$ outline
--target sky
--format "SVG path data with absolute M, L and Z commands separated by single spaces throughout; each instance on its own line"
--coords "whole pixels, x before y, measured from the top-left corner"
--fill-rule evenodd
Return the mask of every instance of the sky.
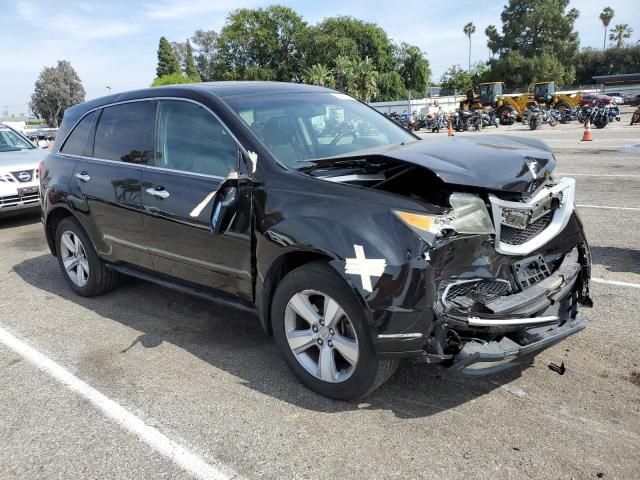
M 243 0 L 15 0 L 0 0 L 2 11 L 0 25 L 0 115 L 7 108 L 11 114 L 25 114 L 38 75 L 44 66 L 54 66 L 57 60 L 69 60 L 78 73 L 90 99 L 108 94 L 107 84 L 115 92 L 147 87 L 154 79 L 159 37 L 164 35 L 171 41 L 184 41 L 198 29 L 220 31 L 229 12 L 237 8 L 266 6 L 276 3 L 292 7 L 311 25 L 331 16 L 348 15 L 380 25 L 394 41 L 417 45 L 425 52 L 431 65 L 434 80 L 438 80 L 447 68 L 454 64 L 467 66 L 468 42 L 462 30 L 466 22 L 473 21 L 477 30 L 472 39 L 472 62 L 488 60 L 489 55 L 484 30 L 489 24 L 501 25 L 500 15 L 506 1 L 472 0 L 402 2 L 370 0 L 283 0 L 279 1 Z M 576 25 L 582 46 L 602 48 L 603 28 L 598 16 L 604 6 L 610 6 L 617 12 L 611 24 L 628 23 L 635 31 L 632 41 L 640 39 L 640 11 L 637 0 L 571 0 L 570 7 L 577 7 L 581 13 Z

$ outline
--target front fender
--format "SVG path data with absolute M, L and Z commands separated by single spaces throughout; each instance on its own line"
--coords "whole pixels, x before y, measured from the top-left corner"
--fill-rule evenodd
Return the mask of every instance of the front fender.
M 426 245 L 412 232 L 388 209 L 374 210 L 362 214 L 345 212 L 333 219 L 309 216 L 285 219 L 272 226 L 260 235 L 257 243 L 258 279 L 269 278 L 269 270 L 281 258 L 294 252 L 304 252 L 326 258 L 328 262 L 350 287 L 362 305 L 374 335 L 407 332 L 426 331 L 431 315 L 427 284 L 433 277 L 429 263 L 423 254 Z

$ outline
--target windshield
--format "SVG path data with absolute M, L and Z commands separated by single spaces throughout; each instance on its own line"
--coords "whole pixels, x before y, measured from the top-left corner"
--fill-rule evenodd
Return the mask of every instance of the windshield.
M 324 92 L 263 95 L 255 95 L 226 98 L 226 102 L 258 136 L 273 155 L 288 168 L 299 169 L 312 165 L 313 160 L 352 153 L 373 148 L 400 144 L 418 140 L 414 136 L 374 110 L 344 94 Z
M 25 138 L 24 138 L 15 132 L 7 128 L 0 128 L 0 152 L 7 151 L 13 151 L 25 149 L 29 149 L 36 148 Z

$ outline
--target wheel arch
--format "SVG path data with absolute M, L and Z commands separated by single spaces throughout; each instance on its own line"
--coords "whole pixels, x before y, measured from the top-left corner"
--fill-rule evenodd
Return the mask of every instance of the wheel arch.
M 55 236 L 57 227 L 62 220 L 69 217 L 76 218 L 70 209 L 63 205 L 60 205 L 53 209 L 47 214 L 44 225 L 46 241 L 53 256 L 57 256 L 57 249 Z
M 297 268 L 315 262 L 323 262 L 332 267 L 337 274 L 350 286 L 358 301 L 366 312 L 368 312 L 365 301 L 354 286 L 342 272 L 335 268 L 334 262 L 335 258 L 326 253 L 314 250 L 297 250 L 284 253 L 275 259 L 272 263 L 262 281 L 261 285 L 257 285 L 256 290 L 256 303 L 259 319 L 265 331 L 271 336 L 273 332 L 272 329 L 271 308 L 275 292 L 279 284 L 286 275 Z M 368 320 L 371 320 L 369 314 L 366 313 Z

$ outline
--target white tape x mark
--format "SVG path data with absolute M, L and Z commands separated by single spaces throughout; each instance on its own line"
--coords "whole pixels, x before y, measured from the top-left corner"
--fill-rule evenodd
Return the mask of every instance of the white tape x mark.
M 360 275 L 363 289 L 366 291 L 373 292 L 371 277 L 381 277 L 386 267 L 386 259 L 367 259 L 365 255 L 363 246 L 359 245 L 354 245 L 356 258 L 346 258 L 346 265 L 345 270 L 347 274 Z

